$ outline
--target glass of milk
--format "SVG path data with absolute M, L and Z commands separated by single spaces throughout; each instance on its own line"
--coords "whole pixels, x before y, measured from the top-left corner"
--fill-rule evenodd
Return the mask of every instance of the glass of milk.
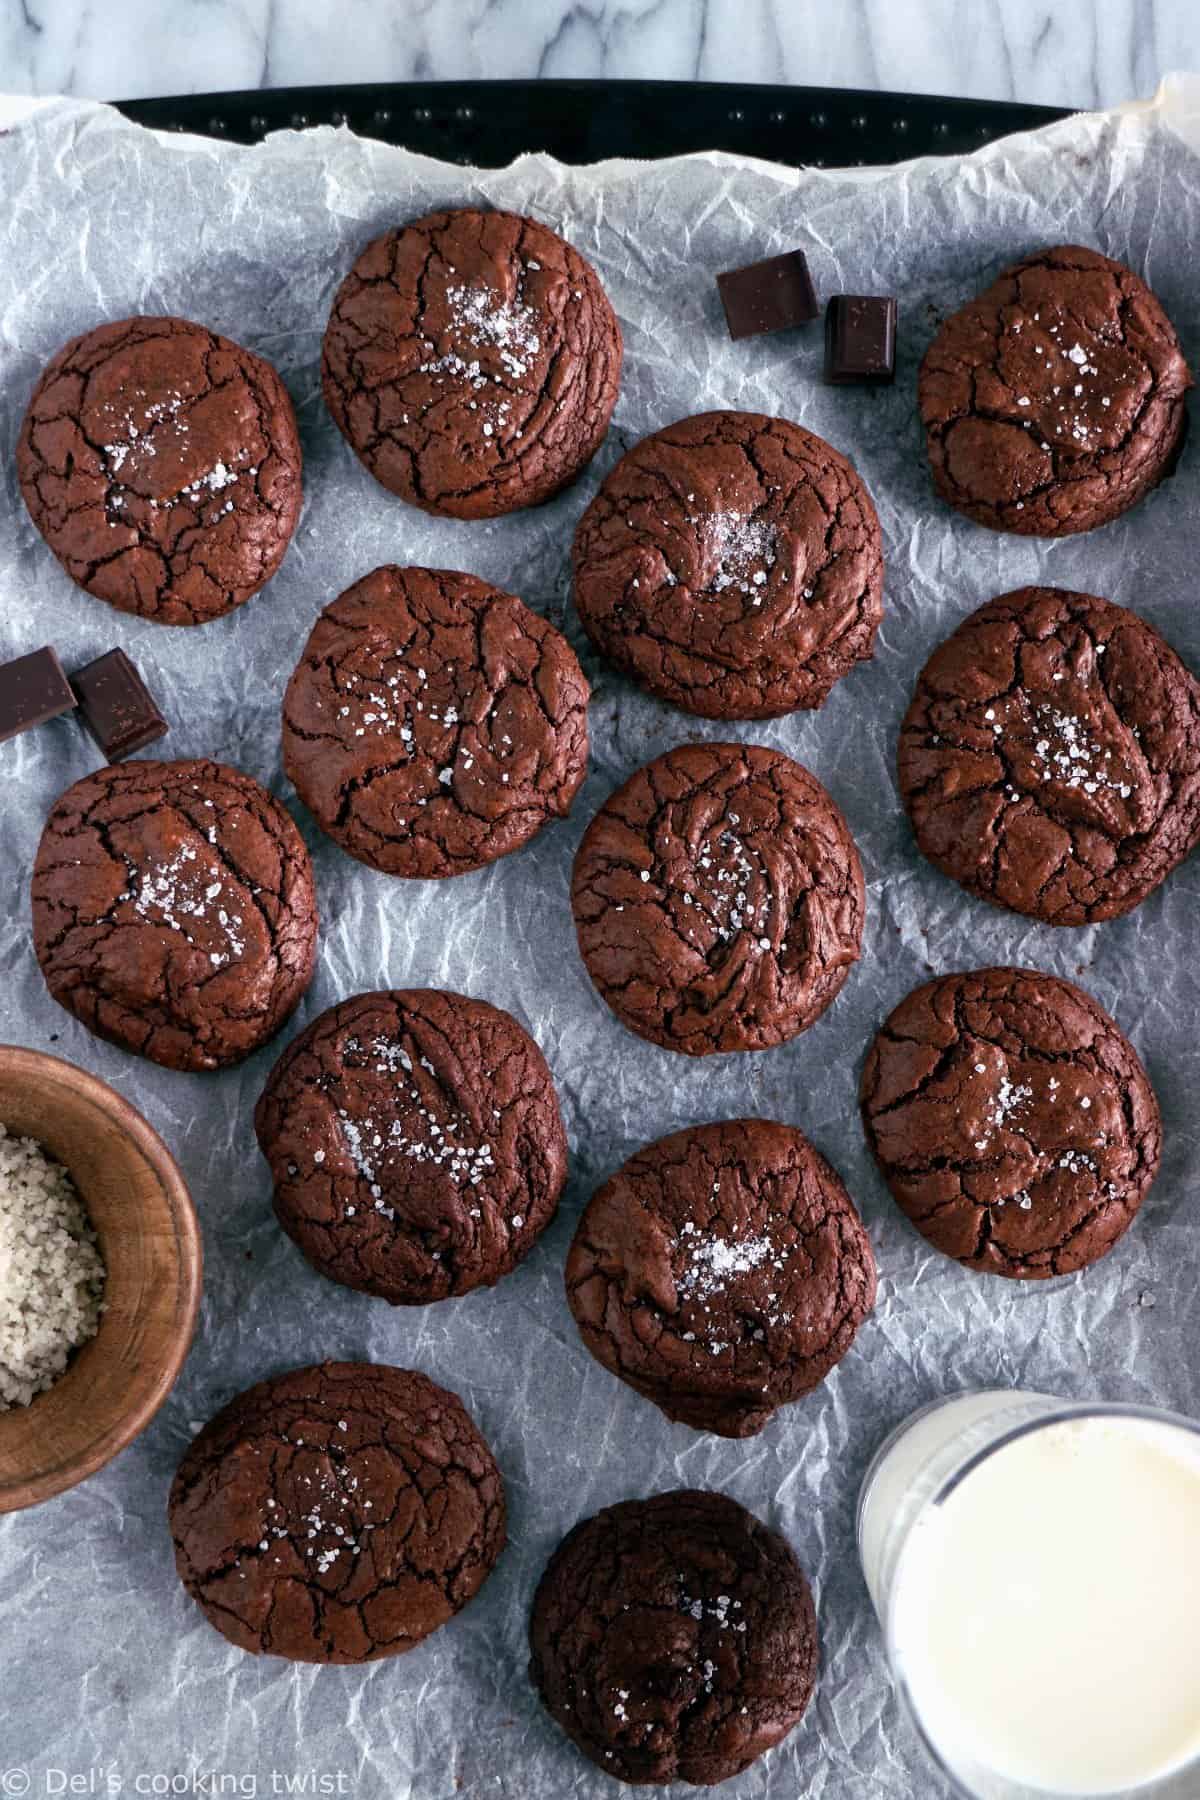
M 1195 1800 L 1200 1796 L 1200 1425 L 1166 1412 L 1131 1405 L 1074 1403 L 1026 1392 L 986 1391 L 954 1396 L 912 1416 L 881 1446 L 866 1476 L 858 1504 L 858 1541 L 866 1582 L 882 1626 L 893 1673 L 926 1747 L 957 1793 L 979 1800 L 1064 1800 L 1065 1796 Z

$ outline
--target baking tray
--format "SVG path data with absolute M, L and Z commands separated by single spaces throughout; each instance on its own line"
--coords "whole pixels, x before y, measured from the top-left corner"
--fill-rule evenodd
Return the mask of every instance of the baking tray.
M 345 121 L 356 130 L 437 156 L 500 163 L 534 147 L 571 161 L 617 155 L 659 156 L 713 146 L 789 162 L 878 162 L 936 150 L 960 151 L 1053 117 L 1039 109 L 778 89 L 632 84 L 555 83 L 388 88 L 244 94 L 132 103 L 126 110 L 141 123 L 245 141 L 288 126 Z M 154 1579 L 156 1601 L 199 1630 L 172 1578 L 159 1507 L 180 1437 L 194 1416 L 177 1400 L 171 1425 L 111 1479 L 126 1513 L 118 1544 L 98 1532 L 99 1560 L 92 1584 L 100 1602 L 115 1600 L 115 1629 L 99 1610 L 100 1630 L 113 1634 L 112 1652 L 94 1660 L 86 1689 L 102 1754 L 107 1758 L 130 1692 L 150 1673 L 145 1654 L 153 1635 L 136 1622 L 140 1596 Z M 182 1759 L 181 1744 L 202 1717 L 211 1728 L 194 1753 L 228 1771 L 237 1764 L 220 1762 L 228 1744 L 245 1745 L 250 1735 L 248 1708 L 255 1708 L 254 1734 L 262 1767 L 294 1752 L 335 1758 L 362 1745 L 357 1706 L 338 1671 L 316 1688 L 302 1676 L 274 1679 L 255 1670 L 248 1699 L 244 1678 L 223 1669 L 216 1643 L 175 1693 L 168 1683 L 161 1720 L 167 1749 L 149 1743 L 122 1750 L 130 1762 L 135 1750 Z M 391 1766 L 395 1793 L 450 1794 L 453 1784 L 473 1800 L 499 1784 L 493 1769 L 505 1763 L 505 1740 L 515 1742 L 531 1717 L 538 1733 L 552 1734 L 520 1676 L 519 1636 L 507 1626 L 495 1643 L 504 1683 L 489 1704 L 485 1682 L 463 1689 L 489 1728 L 449 1745 L 428 1735 L 413 1748 L 414 1770 Z M 261 1172 L 226 1193 L 214 1192 L 204 1220 L 213 1242 L 209 1299 L 213 1314 L 229 1319 L 258 1279 L 265 1254 L 289 1255 L 262 1206 Z M 521 1616 L 558 1521 L 538 1517 L 533 1502 L 547 1464 L 521 1449 L 519 1432 L 496 1430 L 502 1406 L 494 1393 L 482 1415 L 494 1442 L 513 1445 L 514 1541 L 520 1544 L 492 1598 L 507 1622 Z M 319 1348 L 360 1354 L 365 1328 L 351 1316 L 358 1297 L 318 1296 Z M 420 1712 L 422 1689 L 396 1685 L 393 1670 L 362 1691 L 375 1697 L 362 1716 L 386 1738 L 386 1712 L 414 1694 Z M 531 1280 L 559 1284 L 558 1260 L 571 1220 L 561 1220 L 556 1250 L 504 1297 L 514 1309 L 526 1304 Z M 448 1372 L 481 1368 L 499 1318 L 489 1304 L 475 1357 L 469 1342 Z M 840 1761 L 828 1775 L 829 1793 L 865 1790 L 871 1779 Z M 828 1525 L 836 1540 L 824 1564 L 848 1570 L 847 1508 Z M 482 1675 L 495 1653 L 478 1647 L 483 1624 L 469 1624 L 457 1642 Z M 557 1404 L 564 1417 L 573 1417 L 575 1368 L 561 1359 Z M 257 1347 L 261 1369 L 305 1360 L 264 1339 Z M 429 1359 L 411 1333 L 389 1360 L 424 1366 Z M 87 1493 L 69 1510 L 71 1534 L 85 1533 Z M 687 1474 L 700 1485 L 734 1485 L 708 1476 L 690 1451 Z M 256 701 L 232 728 L 239 739 L 257 729 Z M 504 1790 L 519 1795 L 524 1786 L 519 1749 Z M 560 1792 L 593 1781 L 581 1758 L 578 1773 L 563 1780 Z M 606 1407 L 611 1380 L 597 1367 L 592 1385 Z M 93 1490 L 96 1509 L 113 1505 L 111 1483 Z M 792 1117 L 766 1096 L 759 1110 L 767 1116 Z M 209 1365 L 203 1377 L 205 1397 L 223 1377 Z M 857 1614 L 834 1598 L 834 1618 L 860 1617 L 862 1601 Z M 577 1172 L 577 1191 L 587 1191 L 595 1166 Z M 300 1734 L 308 1717 L 323 1721 L 311 1739 Z M 221 1705 L 228 1707 L 232 1736 L 221 1732 Z M 898 1393 L 909 1399 L 916 1383 L 899 1378 Z M 705 1117 L 683 1097 L 677 1112 Z M 842 1478 L 851 1483 L 855 1451 L 851 1449 Z M 43 1539 L 32 1533 L 33 1555 L 44 1558 Z M 245 1325 L 247 1339 L 261 1331 L 251 1314 Z M 189 1132 L 182 1115 L 172 1137 Z M 62 1699 L 47 1699 L 47 1719 Z M 583 1431 L 583 1446 L 602 1442 Z M 156 1486 L 144 1486 L 148 1466 Z M 42 1682 L 47 1665 L 39 1648 Z
M 1067 115 L 1067 109 L 1003 102 L 861 90 L 757 84 L 598 80 L 419 82 L 287 88 L 118 101 L 125 115 L 148 126 L 252 143 L 277 130 L 332 124 L 434 157 L 466 164 L 500 167 L 526 151 L 546 151 L 568 165 L 614 157 L 655 158 L 715 149 L 795 165 L 842 167 L 893 162 L 917 155 L 963 153 L 1008 134 L 1043 126 Z

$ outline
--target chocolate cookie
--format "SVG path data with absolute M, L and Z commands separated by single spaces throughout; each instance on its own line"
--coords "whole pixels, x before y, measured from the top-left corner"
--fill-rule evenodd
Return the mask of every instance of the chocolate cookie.
M 50 361 L 35 389 L 17 441 L 17 468 L 21 491 L 34 523 L 74 582 L 116 608 L 171 625 L 199 625 L 244 604 L 276 572 L 295 527 L 301 507 L 301 452 L 291 401 L 279 376 L 268 362 L 202 326 L 175 317 L 136 317 L 89 331 L 69 343 Z
M 249 776 L 213 761 L 138 761 L 104 767 L 74 784 L 54 804 L 41 837 L 32 882 L 34 948 L 52 996 L 93 1032 L 172 1069 L 208 1070 L 236 1063 L 273 1036 L 299 1002 L 312 977 L 317 941 L 317 906 L 311 864 L 299 831 L 281 804 Z
M 1079 925 L 1116 917 L 1139 905 L 1189 852 L 1200 834 L 1200 687 L 1159 633 L 1133 613 L 1100 598 L 1052 588 L 1026 588 L 997 598 L 971 614 L 925 665 L 901 729 L 898 758 L 899 786 L 921 850 L 937 867 L 991 903 L 1058 925 Z
M 1063 246 L 1040 251 L 1004 271 L 984 293 L 947 319 L 922 360 L 918 397 L 935 485 L 950 504 L 984 526 L 1025 535 L 1060 536 L 1092 529 L 1120 516 L 1172 471 L 1186 433 L 1186 392 L 1192 381 L 1174 329 L 1155 296 L 1129 268 L 1088 248 Z
M 273 1174 L 275 1215 L 314 1267 L 333 1280 L 399 1304 L 421 1305 L 495 1283 L 523 1259 L 555 1213 L 566 1175 L 567 1145 L 552 1079 L 539 1048 L 508 1012 L 454 993 L 410 990 L 360 994 L 324 1012 L 287 1048 L 272 1073 L 255 1111 L 255 1133 Z
M 597 1360 L 675 1420 L 728 1437 L 751 1437 L 768 1424 L 776 1407 L 798 1399 L 819 1384 L 850 1347 L 875 1298 L 875 1265 L 867 1234 L 841 1179 L 801 1132 L 759 1119 L 741 1119 L 680 1131 L 641 1150 L 594 1194 L 578 1225 L 566 1265 L 567 1296 L 585 1345 Z
M 1114 1021 L 1087 993 L 1062 979 L 1028 970 L 997 968 L 939 978 L 915 990 L 893 1011 L 874 1040 L 862 1074 L 861 1103 L 868 1142 L 897 1203 L 931 1245 L 970 1268 L 1016 1278 L 1041 1279 L 1081 1269 L 1104 1255 L 1126 1231 L 1153 1181 L 1160 1159 L 1161 1129 L 1158 1105 L 1142 1064 Z
M 504 1488 L 493 1455 L 458 1397 L 416 1372 L 374 1363 L 328 1362 L 264 1380 L 235 1398 L 202 1429 L 185 1452 L 171 1487 L 168 1514 L 178 1576 L 216 1630 L 242 1650 L 312 1663 L 359 1663 L 407 1652 L 463 1609 L 486 1581 L 506 1542 Z
M 594 269 L 569 245 L 538 221 L 506 212 L 463 209 L 436 213 L 378 237 L 365 248 L 336 294 L 323 346 L 322 371 L 325 400 L 338 427 L 367 469 L 388 489 L 428 512 L 462 518 L 492 517 L 545 501 L 575 479 L 604 439 L 617 394 L 622 356 L 621 330 Z
M 394 876 L 439 878 L 471 871 L 523 845 L 551 818 L 565 816 L 586 772 L 588 686 L 573 651 L 560 632 L 516 598 L 467 574 L 385 566 L 356 583 L 321 613 L 288 686 L 282 715 L 285 771 L 325 832 L 357 859 Z
M 720 1492 L 681 1490 L 612 1506 L 576 1526 L 555 1550 L 536 1591 L 530 1625 L 530 1677 L 548 1711 L 579 1749 L 608 1774 L 630 1784 L 682 1782 L 710 1786 L 735 1776 L 787 1736 L 803 1715 L 815 1684 L 818 1662 L 817 1624 L 810 1587 L 787 1541 Z
M 773 1047 L 807 1029 L 833 1001 L 860 952 L 866 895 L 858 852 L 845 821 L 825 789 L 805 768 L 772 749 L 736 744 L 692 744 L 669 752 L 636 773 L 603 805 L 586 832 L 574 864 L 572 903 L 582 957 L 600 994 L 628 1028 L 660 1045 L 692 1055 Z
M 651 692 L 691 713 L 719 719 L 758 719 L 822 705 L 836 681 L 870 655 L 882 611 L 883 566 L 880 528 L 873 503 L 852 464 L 826 441 L 786 420 L 753 413 L 716 412 L 685 419 L 639 442 L 614 468 L 581 519 L 574 542 L 575 597 L 582 622 L 599 651 Z

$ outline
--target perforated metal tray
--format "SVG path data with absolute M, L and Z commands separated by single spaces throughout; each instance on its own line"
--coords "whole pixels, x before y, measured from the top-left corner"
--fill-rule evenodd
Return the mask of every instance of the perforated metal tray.
M 657 157 L 715 148 L 795 165 L 844 166 L 895 161 L 919 154 L 964 152 L 995 138 L 1065 117 L 1064 110 L 1018 104 L 858 90 L 715 83 L 544 80 L 532 81 L 407 83 L 295 88 L 134 100 L 117 103 L 128 116 L 156 128 L 188 131 L 250 143 L 274 130 L 324 123 L 349 124 L 355 131 L 447 160 L 495 167 L 526 151 L 545 150 L 567 163 L 589 162 L 612 156 Z

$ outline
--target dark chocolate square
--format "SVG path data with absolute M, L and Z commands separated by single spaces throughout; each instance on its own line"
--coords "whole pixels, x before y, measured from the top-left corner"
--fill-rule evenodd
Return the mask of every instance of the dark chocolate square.
M 731 338 L 735 340 L 767 332 L 795 327 L 819 317 L 820 306 L 804 254 L 797 250 L 737 269 L 717 274 L 716 279 Z
M 46 646 L 34 652 L 0 665 L 0 743 L 74 709 L 76 700 L 53 647 Z
M 122 649 L 116 647 L 74 673 L 71 679 L 84 724 L 109 763 L 116 762 L 164 736 L 169 728 L 134 664 Z
M 834 385 L 857 383 L 880 385 L 893 382 L 895 377 L 895 341 L 898 303 L 894 296 L 865 296 L 835 295 L 829 300 L 826 313 L 825 353 L 825 380 Z

